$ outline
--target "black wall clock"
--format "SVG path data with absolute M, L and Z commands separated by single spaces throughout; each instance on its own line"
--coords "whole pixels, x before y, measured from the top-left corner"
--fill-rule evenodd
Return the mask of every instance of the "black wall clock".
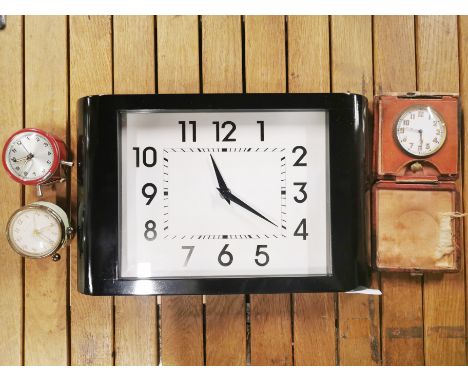
M 366 248 L 366 192 L 368 188 L 368 168 L 369 134 L 366 123 L 366 99 L 358 94 L 217 94 L 213 95 L 114 95 L 84 97 L 79 102 L 78 201 L 79 291 L 94 295 L 203 294 L 344 291 L 367 283 Z

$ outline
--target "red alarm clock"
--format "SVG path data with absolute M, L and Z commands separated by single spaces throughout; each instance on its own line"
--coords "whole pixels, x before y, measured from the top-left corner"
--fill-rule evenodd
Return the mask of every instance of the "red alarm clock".
M 67 149 L 65 143 L 57 137 L 44 131 L 37 129 L 29 128 L 17 131 L 8 139 L 3 148 L 2 162 L 5 169 L 11 178 L 17 182 L 26 185 L 37 185 L 53 183 L 63 179 L 60 174 L 60 165 L 72 166 L 72 162 L 67 162 Z

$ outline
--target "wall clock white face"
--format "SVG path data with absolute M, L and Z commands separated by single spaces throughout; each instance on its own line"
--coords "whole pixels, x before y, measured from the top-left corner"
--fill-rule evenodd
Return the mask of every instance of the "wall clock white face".
M 428 106 L 414 106 L 405 110 L 399 118 L 395 126 L 395 136 L 401 148 L 405 151 L 415 156 L 422 157 L 428 156 L 433 154 L 439 150 L 445 142 L 446 134 L 446 129 L 444 121 L 432 107 Z
M 121 179 L 121 247 L 120 270 L 121 277 L 159 278 L 190 277 L 325 275 L 331 273 L 328 186 L 328 156 L 327 113 L 322 111 L 253 111 L 205 112 L 176 112 L 136 111 L 121 113 Z

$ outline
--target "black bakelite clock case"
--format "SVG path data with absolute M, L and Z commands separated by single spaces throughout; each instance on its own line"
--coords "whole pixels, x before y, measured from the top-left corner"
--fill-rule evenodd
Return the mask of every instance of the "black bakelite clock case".
M 370 133 L 366 118 L 367 99 L 363 96 L 354 94 L 315 94 L 195 94 L 173 95 L 106 95 L 83 97 L 78 102 L 78 214 L 77 218 L 78 256 L 78 288 L 81 293 L 92 295 L 160 295 L 313 292 L 326 292 L 347 291 L 359 286 L 367 286 L 369 281 L 367 259 L 368 237 L 368 201 L 370 178 Z M 328 123 L 329 180 L 331 264 L 332 271 L 329 275 L 251 277 L 129 278 L 121 278 L 119 270 L 120 243 L 119 158 L 120 112 L 133 110 L 215 111 L 219 110 L 240 111 L 256 110 L 267 111 L 326 111 Z M 288 133 L 285 125 L 284 134 Z

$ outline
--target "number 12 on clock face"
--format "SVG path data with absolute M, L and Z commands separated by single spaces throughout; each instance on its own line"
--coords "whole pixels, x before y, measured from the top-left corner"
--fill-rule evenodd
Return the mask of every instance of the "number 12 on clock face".
M 121 114 L 120 162 L 121 206 L 121 277 L 157 278 L 212 277 L 238 277 L 326 275 L 331 273 L 330 244 L 328 145 L 327 115 L 325 111 L 267 111 L 263 110 L 198 112 L 182 111 L 130 111 Z

